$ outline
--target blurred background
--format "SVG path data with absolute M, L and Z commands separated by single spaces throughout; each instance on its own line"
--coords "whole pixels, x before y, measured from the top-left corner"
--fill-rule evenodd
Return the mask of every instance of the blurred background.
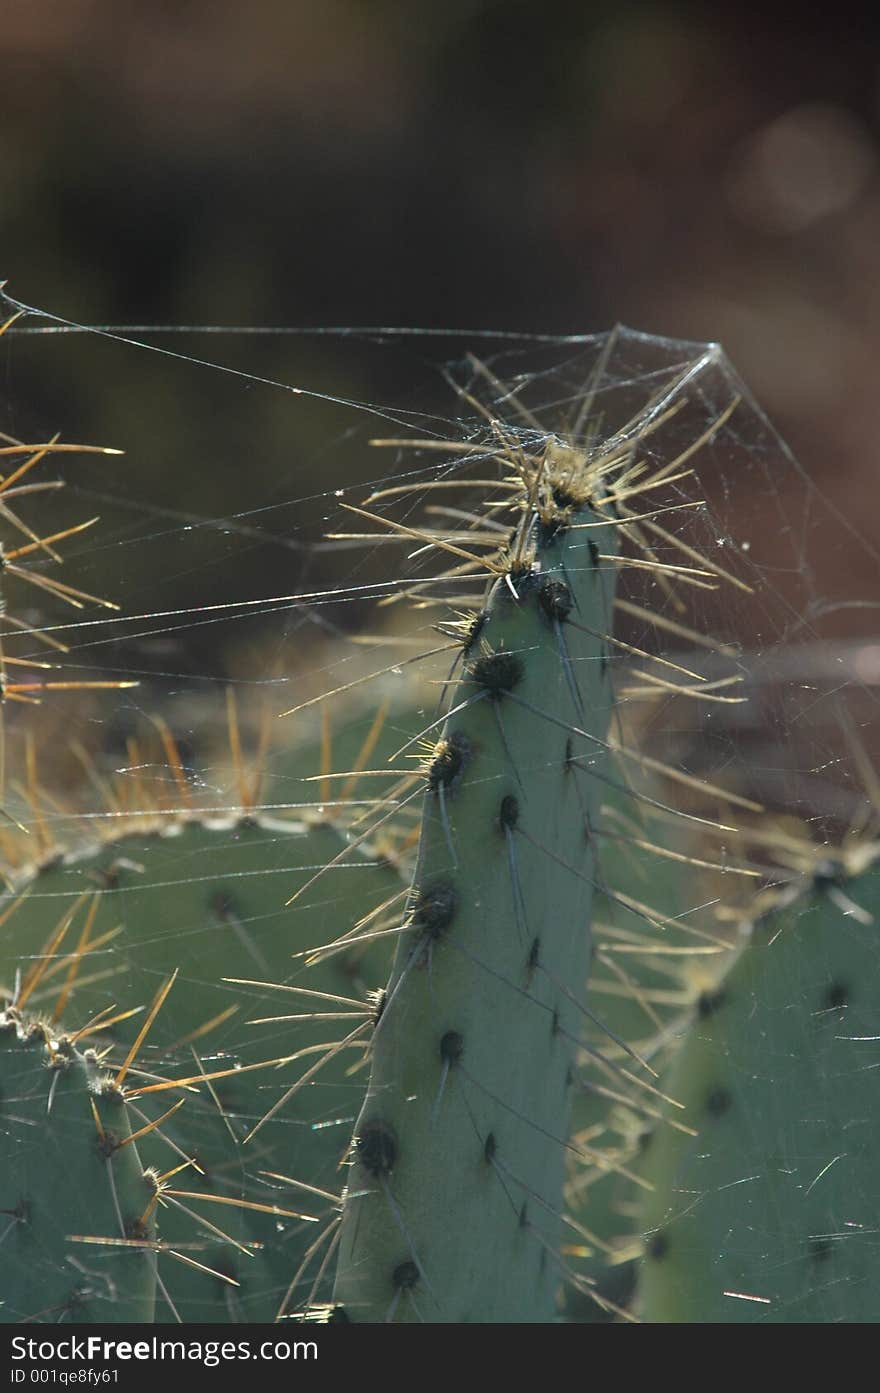
M 874 412 L 880 351 L 880 52 L 873 29 L 847 22 L 845 6 L 792 24 L 784 10 L 682 5 L 448 0 L 439 5 L 372 0 L 259 0 L 150 0 L 5 0 L 0 36 L 0 248 L 11 295 L 77 324 L 133 325 L 130 338 L 231 368 L 236 377 L 94 336 L 7 337 L 0 352 L 5 429 L 123 446 L 123 466 L 85 460 L 64 472 L 87 511 L 102 511 L 101 539 L 78 548 L 86 587 L 120 593 L 129 612 L 211 604 L 338 583 L 339 557 L 314 546 L 328 520 L 327 488 L 359 485 L 395 466 L 363 449 L 367 435 L 452 411 L 437 364 L 458 354 L 457 344 L 364 337 L 147 333 L 148 325 L 290 327 L 392 325 L 566 334 L 602 331 L 617 321 L 673 339 L 719 341 L 845 527 L 812 537 L 809 559 L 818 633 L 843 643 L 868 687 L 880 682 L 880 650 L 874 643 L 880 567 L 880 440 Z M 193 625 L 177 640 L 170 619 L 148 652 L 157 675 L 246 680 L 254 632 Z M 315 616 L 288 616 L 273 659 L 285 671 Z M 797 475 L 779 470 L 780 514 L 806 515 Z M 115 646 L 108 635 L 94 659 L 138 668 L 137 641 Z M 322 399 L 291 396 L 293 384 L 329 397 L 380 405 L 376 421 Z M 323 610 L 331 628 L 366 622 L 356 602 Z M 376 575 L 351 553 L 345 574 Z
M 880 185 L 877 172 L 880 52 L 867 24 L 847 25 L 845 7 L 796 21 L 743 7 L 496 0 L 447 0 L 441 5 L 395 0 L 150 0 L 5 0 L 0 31 L 3 273 L 20 298 L 82 322 L 294 325 L 381 324 L 592 332 L 622 321 L 670 337 L 720 340 L 791 440 L 816 464 L 848 471 L 867 464 L 880 314 Z

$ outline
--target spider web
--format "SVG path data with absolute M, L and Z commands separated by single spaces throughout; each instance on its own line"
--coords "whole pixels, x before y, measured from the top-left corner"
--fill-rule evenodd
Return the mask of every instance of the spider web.
M 805 475 L 719 347 L 657 338 L 628 329 L 560 337 L 457 331 L 73 325 L 4 295 L 3 318 L 24 311 L 2 340 L 4 432 L 19 441 L 80 440 L 124 450 L 121 460 L 85 455 L 51 462 L 66 489 L 40 500 L 40 531 L 49 536 L 77 517 L 101 514 L 98 525 L 66 546 L 63 579 L 87 592 L 112 597 L 120 610 L 70 609 L 28 591 L 9 606 L 32 627 L 6 644 L 17 657 L 46 660 L 42 637 L 64 641 L 64 677 L 139 683 L 114 693 L 55 694 L 36 707 L 6 708 L 6 798 L 11 814 L 43 848 L 85 853 L 98 834 L 195 809 L 215 819 L 257 810 L 283 820 L 311 815 L 387 817 L 389 790 L 404 804 L 412 788 L 350 775 L 380 704 L 389 712 L 377 746 L 384 758 L 423 735 L 433 743 L 450 660 L 435 626 L 478 606 L 487 568 L 449 573 L 475 551 L 472 480 L 503 477 L 498 461 L 538 454 L 553 439 L 615 439 L 636 444 L 644 478 L 661 481 L 637 500 L 641 542 L 626 549 L 611 659 L 622 741 L 686 776 L 676 787 L 693 819 L 717 817 L 722 793 L 733 799 L 741 836 L 713 835 L 710 860 L 717 866 L 744 858 L 771 883 L 801 874 L 848 838 L 876 835 L 880 642 L 876 637 L 878 547 Z M 696 883 L 674 914 L 691 924 L 712 920 L 729 887 Z M 234 1019 L 210 1043 L 217 1057 L 236 1054 L 246 1041 Z M 479 557 L 490 558 L 498 515 L 481 512 Z M 326 890 L 327 942 L 350 926 L 334 920 L 338 893 Z M 193 917 L 174 926 L 180 935 L 207 940 L 211 926 Z M 270 869 L 285 896 L 286 851 L 279 845 Z M 670 789 L 659 774 L 642 792 L 665 806 Z M 412 828 L 413 805 L 401 813 L 398 851 Z M 196 887 L 203 871 L 195 864 L 174 874 Z M 633 837 L 630 807 L 614 825 Z M 160 984 L 144 971 L 142 1000 Z

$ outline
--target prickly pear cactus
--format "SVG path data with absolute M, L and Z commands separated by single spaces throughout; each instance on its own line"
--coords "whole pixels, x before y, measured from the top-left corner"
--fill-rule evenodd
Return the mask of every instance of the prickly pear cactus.
M 57 856 L 24 879 L 12 873 L 0 907 L 0 994 L 19 1045 L 33 1035 L 17 1025 L 23 1009 L 44 1011 L 38 1038 L 59 1081 L 76 1044 L 59 1044 L 57 1019 L 106 1029 L 107 1058 L 126 1058 L 125 1108 L 141 1122 L 140 1156 L 164 1175 L 138 1222 L 116 1207 L 120 1238 L 96 1247 L 144 1258 L 154 1212 L 160 1217 L 157 1320 L 264 1320 L 298 1311 L 311 1319 L 336 1264 L 333 1313 L 353 1321 L 544 1322 L 559 1315 L 558 1288 L 569 1277 L 566 1225 L 581 1238 L 566 1161 L 590 1161 L 591 1111 L 571 1119 L 579 1066 L 597 1038 L 628 1050 L 587 1003 L 595 893 L 644 924 L 645 906 L 628 909 L 602 855 L 603 807 L 626 704 L 674 691 L 702 697 L 699 672 L 686 689 L 647 674 L 641 688 L 616 693 L 609 665 L 618 566 L 640 567 L 668 602 L 676 572 L 703 591 L 730 575 L 653 521 L 659 514 L 704 504 L 654 492 L 692 472 L 684 466 L 736 409 L 736 399 L 697 437 L 665 459 L 662 430 L 677 440 L 685 389 L 717 356 L 714 350 L 663 379 L 655 396 L 602 441 L 599 434 L 630 393 L 629 371 L 617 403 L 604 379 L 616 331 L 599 354 L 587 397 L 563 373 L 558 386 L 573 409 L 570 434 L 548 433 L 510 386 L 474 360 L 473 376 L 496 391 L 491 410 L 462 390 L 485 424 L 466 442 L 451 442 L 453 461 L 500 475 L 467 480 L 474 511 L 434 507 L 433 514 L 456 517 L 454 532 L 379 519 L 401 540 L 423 542 L 411 559 L 453 554 L 456 563 L 438 581 L 446 604 L 450 581 L 466 588 L 443 633 L 458 650 L 437 709 L 419 720 L 433 748 L 426 762 L 416 870 L 407 894 L 372 834 L 401 810 L 411 813 L 418 775 L 394 773 L 377 822 L 365 833 L 307 817 L 298 829 L 256 816 L 132 818 L 133 834 Z M 171 975 L 174 989 L 146 1030 L 131 1011 Z M 0 556 L 6 574 L 16 575 L 18 557 L 57 541 L 65 532 Z M 372 716 L 355 767 L 382 747 Z M 134 1140 L 121 1149 L 99 1118 L 96 1134 L 106 1149 L 135 1157 Z M 98 1057 L 88 1055 L 86 1080 L 116 1107 L 118 1090 L 93 1082 Z M 421 609 L 437 603 L 428 578 L 409 591 Z M 48 1309 L 68 1315 L 83 1303 L 79 1288 Z M 92 597 L 43 582 L 43 588 L 76 605 Z M 0 693 L 28 702 L 43 680 Z M 689 626 L 667 618 L 657 626 L 688 640 Z M 194 1261 L 174 1268 L 165 1256 L 173 1246 Z M 629 604 L 630 615 L 651 626 L 654 611 Z M 648 969 L 649 993 L 663 994 L 664 977 Z M 31 1210 L 17 1200 L 11 1222 L 22 1226 Z M 677 666 L 623 642 L 633 656 Z M 424 488 L 458 486 L 444 473 Z M 278 770 L 279 782 L 299 783 L 300 773 Z M 345 951 L 310 951 L 339 940 Z M 388 980 L 387 947 L 398 945 Z M 56 1274 L 68 1259 L 51 1250 Z
M 341 1183 L 340 1166 L 365 1089 L 364 1045 L 373 1009 L 368 994 L 387 978 L 391 940 L 355 945 L 306 967 L 304 952 L 344 933 L 385 899 L 402 894 L 405 886 L 389 861 L 360 847 L 288 908 L 285 900 L 343 852 L 348 842 L 343 831 L 317 819 L 305 824 L 251 816 L 229 819 L 152 819 L 152 829 L 52 860 L 7 895 L 0 911 L 0 977 L 8 997 L 83 1026 L 101 1013 L 149 1000 L 174 970 L 178 975 L 145 1040 L 130 1082 L 134 1105 L 151 1119 L 188 1094 L 187 1106 L 142 1143 L 145 1157 L 162 1172 L 191 1157 L 195 1163 L 174 1181 L 180 1192 L 163 1203 L 163 1239 L 187 1244 L 203 1271 L 161 1258 L 158 1320 L 272 1320 Z M 120 1021 L 101 1037 L 126 1049 L 143 1026 L 142 1012 Z M 259 1122 L 310 1069 L 313 1074 L 264 1126 Z M 311 1195 L 284 1181 L 284 1176 L 303 1177 L 325 1195 Z M 355 1029 L 350 1046 L 333 1054 L 333 1045 Z M 168 1089 L 169 1080 L 193 1081 Z
M 583 458 L 566 451 L 545 475 L 546 506 L 515 529 L 508 556 L 465 643 L 462 676 L 451 696 L 449 714 L 429 768 L 417 869 L 381 1018 L 374 1036 L 370 1088 L 357 1126 L 342 1222 L 335 1299 L 355 1321 L 548 1321 L 556 1312 L 564 1159 L 571 1104 L 573 1058 L 583 1022 L 581 996 L 588 974 L 594 857 L 590 831 L 600 797 L 590 766 L 602 762 L 611 698 L 605 651 L 614 589 L 616 534 L 613 517 L 591 503 L 590 488 L 602 493 L 600 475 L 590 477 Z
M 757 917 L 724 977 L 698 1003 L 691 1028 L 663 1086 L 687 1109 L 680 1115 L 699 1131 L 695 1137 L 660 1126 L 645 1151 L 643 1175 L 655 1186 L 640 1215 L 645 1247 L 640 1289 L 641 1316 L 651 1322 L 874 1322 L 879 1316 L 875 1199 L 880 1120 L 872 1092 L 878 977 L 877 930 L 880 919 L 880 863 L 877 846 L 860 851 L 861 873 L 831 862 L 818 870 L 808 891 L 786 904 L 784 900 Z
M 640 1073 L 628 1049 L 660 1068 L 670 1024 L 680 1017 L 692 997 L 683 963 L 690 943 L 688 911 L 698 902 L 700 867 L 687 859 L 690 845 L 681 828 L 653 827 L 649 819 L 638 825 L 639 803 L 616 794 L 613 804 L 603 803 L 601 820 L 617 832 L 620 824 L 611 818 L 618 809 L 626 816 L 630 837 L 623 840 L 599 838 L 599 888 L 594 899 L 594 952 L 585 1004 L 593 1017 L 584 1024 L 585 1048 L 576 1071 L 570 1140 L 588 1159 L 570 1150 L 565 1195 L 567 1215 L 582 1227 L 576 1270 L 594 1286 L 569 1285 L 564 1292 L 566 1318 L 592 1322 L 616 1318 L 631 1298 L 640 1246 L 635 1217 L 639 1206 L 639 1139 L 659 1112 L 659 1100 L 648 1091 L 638 1092 L 626 1076 Z M 664 859 L 645 850 L 641 840 L 658 841 L 676 842 L 680 859 Z M 674 944 L 685 957 L 651 955 L 651 947 L 670 949 Z M 614 952 L 619 946 L 645 948 L 645 955 Z M 676 926 L 682 914 L 684 929 Z
M 0 1320 L 8 1322 L 148 1322 L 153 1320 L 156 1285 L 154 1202 L 157 1182 L 142 1166 L 129 1106 L 95 1051 L 43 1023 L 10 1010 L 0 1013 L 0 1063 L 3 1121 L 0 1130 L 0 1178 L 3 1260 L 0 1264 Z
M 16 976 L 40 966 L 41 975 L 30 996 L 30 1005 L 55 1003 L 74 964 L 77 968 L 71 991 L 65 992 L 65 1017 L 80 1024 L 129 993 L 127 977 L 137 982 L 139 1002 L 150 996 L 175 967 L 180 972 L 174 991 L 151 1030 L 150 1047 L 167 1050 L 193 1038 L 208 1050 L 238 1050 L 250 1034 L 266 1049 L 267 1033 L 243 1028 L 241 1017 L 279 999 L 264 992 L 247 994 L 228 978 L 247 978 L 282 984 L 301 976 L 312 987 L 314 977 L 294 955 L 322 941 L 336 924 L 341 932 L 399 882 L 376 855 L 356 857 L 335 878 L 325 877 L 310 898 L 285 908 L 286 899 L 345 848 L 344 834 L 325 821 L 291 822 L 250 815 L 219 818 L 149 817 L 149 830 L 53 857 L 33 875 L 24 875 L 0 903 L 0 984 L 11 998 Z M 357 952 L 332 958 L 335 987 L 357 985 Z M 121 1041 L 135 1037 L 140 1022 L 134 1017 L 118 1026 L 113 1037 Z M 46 946 L 67 916 L 73 921 L 46 961 Z M 196 1034 L 217 1016 L 226 1015 L 204 1034 Z M 88 938 L 83 946 L 79 936 L 91 916 Z

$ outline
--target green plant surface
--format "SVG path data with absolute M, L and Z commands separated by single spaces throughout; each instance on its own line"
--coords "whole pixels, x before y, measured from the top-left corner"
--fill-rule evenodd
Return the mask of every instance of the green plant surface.
M 370 1087 L 357 1129 L 341 1232 L 335 1299 L 356 1320 L 544 1321 L 555 1315 L 565 1146 L 569 1124 L 574 1053 L 582 1022 L 579 1006 L 588 971 L 594 856 L 589 829 L 598 812 L 599 785 L 588 776 L 591 761 L 601 761 L 611 701 L 606 642 L 614 585 L 614 571 L 615 529 L 584 502 L 567 519 L 593 527 L 589 534 L 560 524 L 525 531 L 522 552 L 496 581 L 466 647 L 463 672 L 451 695 L 449 716 L 429 770 L 417 871 L 383 1013 L 374 1037 Z M 570 733 L 587 725 L 581 744 Z
M 721 981 L 701 999 L 664 1084 L 697 1132 L 694 1138 L 661 1126 L 645 1151 L 643 1174 L 655 1186 L 640 1214 L 645 1247 L 640 1286 L 641 1317 L 650 1322 L 871 1322 L 877 1320 L 876 1195 L 880 1125 L 872 1094 L 879 974 L 876 942 L 880 897 L 880 867 L 876 847 L 863 847 L 860 874 L 833 862 L 819 869 L 804 892 L 784 896 L 757 916 Z
M 178 976 L 139 1053 L 140 1074 L 131 1084 L 146 1090 L 161 1080 L 195 1078 L 190 1087 L 144 1095 L 136 1104 L 148 1120 L 185 1095 L 187 1106 L 142 1144 L 146 1158 L 162 1172 L 191 1156 L 197 1163 L 174 1181 L 183 1196 L 162 1206 L 163 1240 L 202 1245 L 192 1255 L 217 1277 L 162 1258 L 159 1320 L 274 1319 L 315 1232 L 317 1218 L 333 1204 L 272 1176 L 303 1177 L 327 1194 L 340 1191 L 342 1158 L 366 1087 L 362 1041 L 370 1016 L 369 992 L 387 977 L 391 940 L 357 945 L 306 967 L 304 952 L 340 935 L 404 886 L 391 863 L 364 847 L 347 854 L 345 832 L 323 821 L 291 823 L 250 815 L 223 819 L 153 817 L 153 828 L 54 859 L 8 894 L 2 908 L 2 973 L 8 1000 L 24 987 L 31 1007 L 64 1014 L 79 1029 L 101 1013 L 146 1002 L 174 971 Z M 350 1047 L 329 1058 L 283 1107 L 246 1142 L 264 1115 L 350 1030 L 362 1027 Z M 105 1033 L 120 1051 L 129 1046 L 142 1026 L 142 1015 L 133 1015 Z M 338 857 L 341 864 L 288 907 L 286 900 Z M 201 1196 L 267 1206 L 243 1209 Z M 343 997 L 345 1005 L 309 993 Z
M 575 348 L 557 373 L 504 383 L 475 358 L 459 400 L 479 409 L 466 440 L 410 442 L 450 458 L 408 474 L 431 504 L 425 529 L 413 525 L 412 496 L 397 523 L 385 503 L 410 487 L 379 489 L 380 513 L 339 505 L 384 528 L 381 541 L 404 544 L 417 579 L 391 578 L 384 602 L 408 597 L 449 642 L 411 657 L 412 634 L 392 634 L 406 658 L 374 675 L 384 679 L 445 651 L 438 680 L 402 683 L 366 709 L 359 678 L 323 695 L 343 699 L 343 726 L 268 759 L 267 803 L 300 812 L 297 823 L 264 816 L 243 772 L 237 729 L 229 750 L 238 790 L 225 814 L 197 807 L 170 735 L 160 765 L 177 810 L 113 796 L 97 816 L 80 809 L 82 827 L 114 829 L 56 849 L 28 767 L 24 800 L 41 863 L 23 868 L 14 831 L 5 836 L 7 893 L 0 898 L 0 998 L 10 1016 L 39 1010 L 45 1032 L 102 1030 L 105 1066 L 124 1064 L 126 1109 L 144 1126 L 139 1155 L 156 1173 L 156 1320 L 228 1322 L 315 1317 L 330 1294 L 335 1315 L 352 1321 L 545 1322 L 559 1318 L 564 1283 L 585 1296 L 617 1256 L 618 1218 L 635 1235 L 632 1160 L 646 1119 L 659 1115 L 654 1071 L 695 982 L 658 954 L 689 951 L 699 857 L 676 817 L 722 811 L 724 791 L 695 778 L 681 808 L 644 796 L 628 717 L 643 701 L 736 702 L 737 672 L 712 679 L 614 636 L 617 603 L 642 627 L 731 656 L 733 648 L 696 635 L 682 591 L 746 585 L 654 519 L 707 504 L 680 487 L 695 452 L 710 444 L 739 403 L 715 345 L 655 372 L 641 336 L 617 330 L 599 340 L 585 389 Z M 311 679 L 360 662 L 328 643 L 304 676 L 297 713 L 316 706 Z M 533 386 L 552 398 L 565 427 L 546 431 L 527 403 Z M 618 578 L 635 572 L 648 607 L 616 596 Z M 605 370 L 620 338 L 629 341 L 612 383 Z M 171 987 L 158 1012 L 142 1010 L 164 982 Z M 424 761 L 415 773 L 391 767 L 401 754 Z M 431 493 L 461 484 L 480 493 Z M 127 771 L 137 796 L 139 759 Z M 330 534 L 348 546 L 361 532 Z M 633 686 L 618 671 L 624 650 Z
M 141 1163 L 127 1100 L 92 1049 L 79 1047 L 70 1037 L 10 1010 L 0 1014 L 0 1073 L 2 1077 L 2 1125 L 0 1129 L 0 1208 L 3 1214 L 3 1260 L 0 1264 L 0 1322 L 148 1322 L 153 1320 L 156 1290 L 155 1223 L 151 1214 L 156 1185 Z
M 638 1231 L 640 1140 L 659 1113 L 661 1102 L 646 1091 L 639 1093 L 619 1070 L 640 1074 L 630 1050 L 660 1069 L 671 1025 L 688 1010 L 694 996 L 686 957 L 652 956 L 651 948 L 676 946 L 684 953 L 693 941 L 690 911 L 697 902 L 701 870 L 686 858 L 701 846 L 685 823 L 659 828 L 640 809 L 635 795 L 645 780 L 631 781 L 632 793 L 624 792 L 623 770 L 613 772 L 621 787 L 602 800 L 601 823 L 612 831 L 611 838 L 599 837 L 598 884 L 593 903 L 594 950 L 586 996 L 589 1017 L 582 1026 L 586 1047 L 579 1056 L 572 1110 L 571 1141 L 579 1152 L 569 1151 L 565 1213 L 582 1228 L 577 1273 L 597 1284 L 591 1291 L 571 1284 L 566 1291 L 566 1317 L 591 1322 L 615 1318 L 631 1297 L 640 1245 Z M 680 860 L 654 854 L 642 842 L 678 853 Z M 621 947 L 644 946 L 644 955 L 616 952 Z
M 648 402 L 610 387 L 604 374 L 619 331 L 606 338 L 585 385 L 574 360 L 555 384 L 557 419 L 547 432 L 517 380 L 506 384 L 476 358 L 462 399 L 481 416 L 463 441 L 413 440 L 415 449 L 447 451 L 479 472 L 454 481 L 449 468 L 426 484 L 381 489 L 352 513 L 379 526 L 433 568 L 430 579 L 413 581 L 409 597 L 448 616 L 437 629 L 464 642 L 445 684 L 441 737 L 423 768 L 426 783 L 417 863 L 382 1015 L 373 1036 L 370 1088 L 355 1133 L 339 1232 L 334 1307 L 352 1321 L 545 1322 L 557 1318 L 559 1288 L 566 1282 L 588 1288 L 566 1257 L 586 1234 L 565 1212 L 566 1158 L 595 1159 L 569 1132 L 576 1073 L 595 1033 L 614 1039 L 586 1001 L 597 891 L 618 909 L 626 890 L 609 884 L 612 842 L 626 847 L 639 814 L 634 799 L 617 825 L 603 823 L 602 804 L 620 779 L 619 760 L 663 767 L 630 745 L 625 716 L 635 704 L 656 699 L 738 703 L 737 672 L 714 680 L 614 635 L 617 575 L 647 577 L 644 604 L 620 601 L 642 625 L 733 654 L 687 624 L 691 612 L 674 588 L 750 587 L 654 518 L 703 503 L 657 492 L 719 431 L 741 400 L 724 384 L 721 410 L 710 388 L 712 423 L 691 435 L 686 406 L 695 376 L 715 373 L 720 354 L 714 348 L 657 384 Z M 667 774 L 689 785 L 688 798 L 656 809 L 731 834 L 717 819 L 726 797 L 715 785 L 666 767 Z M 613 950 L 654 951 L 626 925 L 612 924 Z M 639 929 L 667 930 L 669 918 L 629 905 Z M 632 684 L 611 679 L 620 652 L 640 660 Z M 447 488 L 467 487 L 464 507 L 450 508 Z M 385 501 L 411 493 L 399 522 Z M 430 500 L 423 529 L 415 505 L 420 493 Z M 652 1068 L 638 1057 L 628 1061 L 644 1081 Z M 436 577 L 437 556 L 452 555 L 447 575 Z M 449 536 L 433 519 L 446 515 L 457 519 Z M 450 580 L 471 588 L 450 600 Z

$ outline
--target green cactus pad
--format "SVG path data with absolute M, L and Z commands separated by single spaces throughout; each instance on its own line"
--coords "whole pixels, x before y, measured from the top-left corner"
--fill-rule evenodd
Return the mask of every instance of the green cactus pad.
M 148 1001 L 175 969 L 178 976 L 146 1039 L 130 1084 L 133 1091 L 163 1080 L 218 1073 L 298 1054 L 288 1065 L 228 1074 L 193 1092 L 173 1089 L 133 1100 L 149 1120 L 186 1095 L 186 1107 L 143 1143 L 144 1155 L 162 1172 L 193 1155 L 198 1163 L 174 1179 L 186 1197 L 162 1205 L 162 1233 L 167 1242 L 201 1243 L 192 1256 L 218 1277 L 160 1259 L 160 1274 L 171 1302 L 160 1289 L 158 1320 L 273 1320 L 331 1201 L 308 1195 L 272 1176 L 304 1177 L 322 1190 L 339 1193 L 343 1177 L 339 1169 L 366 1086 L 362 1049 L 342 1050 L 246 1144 L 244 1140 L 269 1109 L 338 1039 L 360 1023 L 369 1035 L 369 991 L 386 980 L 392 950 L 388 939 L 333 955 L 317 966 L 291 956 L 335 938 L 404 886 L 394 868 L 375 852 L 357 848 L 288 908 L 284 902 L 345 850 L 346 836 L 326 822 L 291 823 L 252 816 L 221 821 L 167 819 L 151 831 L 123 837 L 46 865 L 3 903 L 2 961 L 8 999 L 44 961 L 47 943 L 53 956 L 29 995 L 28 1006 L 51 1012 L 64 991 L 87 918 L 93 951 L 83 952 L 64 1012 L 77 1028 L 111 1007 L 121 1009 Z M 228 979 L 296 986 L 347 998 L 350 1007 Z M 140 1029 L 144 1017 L 137 1014 L 102 1037 L 124 1050 Z M 202 1194 L 267 1206 L 267 1213 L 198 1198 Z M 64 939 L 51 951 L 52 931 L 73 913 Z M 306 1016 L 357 1011 L 341 1021 Z M 288 1017 L 273 1024 L 248 1024 L 266 1017 Z M 194 1233 L 194 1213 L 206 1223 Z
M 589 524 L 591 529 L 537 524 L 529 539 L 529 562 L 498 578 L 470 638 L 442 737 L 430 766 L 417 871 L 384 1010 L 374 1041 L 370 1090 L 357 1127 L 341 1236 L 335 1299 L 355 1321 L 544 1321 L 553 1319 L 560 1278 L 562 1189 L 575 1051 L 584 1023 L 579 1007 L 588 972 L 595 856 L 591 840 L 600 794 L 588 768 L 605 760 L 604 738 L 612 699 L 604 636 L 610 628 L 615 566 L 615 526 L 585 503 L 567 515 L 567 524 Z
M 712 849 L 702 844 L 693 824 L 653 822 L 637 799 L 640 791 L 657 792 L 642 771 L 630 794 L 621 792 L 627 772 L 615 769 L 616 788 L 602 801 L 602 823 L 612 834 L 599 837 L 599 882 L 593 906 L 595 948 L 585 1002 L 593 1017 L 584 1024 L 587 1047 L 579 1060 L 572 1118 L 572 1140 L 592 1153 L 586 1162 L 571 1152 L 566 1190 L 567 1214 L 583 1228 L 576 1271 L 597 1284 L 588 1290 L 571 1285 L 566 1292 L 566 1316 L 591 1322 L 616 1317 L 631 1297 L 641 1245 L 638 1232 L 640 1148 L 662 1110 L 662 1100 L 635 1086 L 626 1075 L 640 1074 L 630 1049 L 661 1071 L 680 1023 L 687 1018 L 702 983 L 712 977 L 715 958 L 702 956 L 708 939 L 719 940 L 720 926 L 694 910 L 726 894 L 730 877 L 729 863 L 722 873 L 703 859 Z M 675 855 L 656 855 L 649 844 Z M 697 945 L 697 958 L 688 954 Z
M 28 1022 L 13 1010 L 0 1014 L 0 1112 L 0 1178 L 3 1259 L 0 1265 L 0 1322 L 147 1322 L 153 1319 L 156 1285 L 155 1224 L 149 1216 L 156 1185 L 141 1163 L 129 1109 L 121 1090 L 114 1087 L 93 1049 L 80 1050 L 71 1040 L 38 1021 Z
M 821 870 L 808 894 L 761 915 L 716 991 L 703 997 L 664 1086 L 687 1110 L 679 1115 L 699 1130 L 695 1138 L 661 1127 L 645 1151 L 644 1174 L 655 1188 L 640 1217 L 646 1245 L 640 1288 L 642 1318 L 655 1322 L 874 1322 L 880 1315 L 875 1235 L 877 1171 L 880 1125 L 873 1097 L 880 973 L 876 943 L 880 914 L 880 862 L 851 879 Z

